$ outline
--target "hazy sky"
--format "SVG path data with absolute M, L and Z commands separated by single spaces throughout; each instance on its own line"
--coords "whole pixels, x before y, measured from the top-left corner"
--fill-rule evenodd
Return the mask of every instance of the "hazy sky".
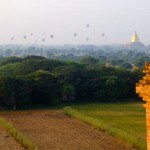
M 144 44 L 150 44 L 150 0 L 0 0 L 0 44 L 13 43 L 25 43 L 23 44 L 33 43 L 37 40 L 37 43 L 43 43 L 40 41 L 44 38 L 46 44 L 98 44 L 123 44 L 129 42 L 135 29 L 141 40 Z M 50 38 L 50 35 L 54 35 L 54 39 Z M 25 34 L 27 37 L 25 40 L 23 37 Z M 90 25 L 89 27 L 86 27 L 86 23 Z M 104 32 L 106 36 L 101 36 Z M 88 36 L 89 41 L 85 41 Z M 77 33 L 76 37 L 72 34 Z M 11 40 L 11 37 L 14 37 L 14 40 Z M 33 36 L 29 35 L 33 32 Z

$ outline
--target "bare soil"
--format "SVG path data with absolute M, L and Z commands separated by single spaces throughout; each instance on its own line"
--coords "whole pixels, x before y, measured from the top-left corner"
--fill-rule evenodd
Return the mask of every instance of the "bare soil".
M 16 142 L 13 137 L 11 137 L 1 126 L 0 128 L 0 150 L 21 150 L 25 149 L 21 147 L 21 145 Z
M 110 136 L 106 133 L 102 131 L 100 131 L 89 125 L 81 121 L 71 118 L 70 117 L 65 115 L 61 110 L 31 110 L 27 111 L 5 112 L 0 112 L 0 115 L 4 117 L 10 121 L 34 142 L 37 144 L 40 150 L 136 150 L 131 148 L 120 140 Z M 10 149 L 13 150 L 17 150 L 19 149 L 13 148 Z

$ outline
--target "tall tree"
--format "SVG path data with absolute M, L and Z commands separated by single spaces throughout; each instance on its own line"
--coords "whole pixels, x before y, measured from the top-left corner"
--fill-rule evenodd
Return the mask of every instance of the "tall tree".
M 26 80 L 19 78 L 12 77 L 8 76 L 0 76 L 0 103 L 4 106 L 11 108 L 16 109 L 16 107 L 24 107 L 30 105 L 30 90 L 29 88 Z

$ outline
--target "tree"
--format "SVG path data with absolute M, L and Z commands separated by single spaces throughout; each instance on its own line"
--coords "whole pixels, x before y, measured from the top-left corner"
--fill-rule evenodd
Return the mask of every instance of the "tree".
M 121 100 L 124 96 L 126 92 L 126 90 L 127 90 L 125 85 L 123 81 L 124 80 L 122 80 L 116 76 L 111 76 L 110 78 L 109 76 L 105 83 L 106 91 L 108 98 L 112 100 L 113 101 Z
M 81 63 L 89 65 L 97 64 L 98 62 L 98 60 L 90 56 L 84 56 L 80 61 Z
M 14 56 L 10 57 L 5 58 L 5 60 L 0 64 L 3 65 L 14 63 L 20 62 L 24 59 Z
M 134 67 L 129 63 L 123 63 L 122 65 L 121 63 L 121 67 L 128 69 L 132 69 Z
M 30 56 L 26 56 L 24 59 L 24 60 L 35 59 L 39 60 L 42 59 L 47 59 L 41 56 L 29 55 Z
M 70 66 L 60 66 L 62 67 L 58 67 L 53 70 L 52 73 L 58 77 L 60 81 L 60 82 L 64 84 L 65 83 L 69 83 L 73 85 L 77 83 L 80 75 L 80 69 L 76 67 Z
M 101 55 L 96 58 L 98 58 L 100 62 L 105 62 L 106 61 L 106 57 L 105 56 L 101 56 Z
M 73 86 L 74 85 L 69 84 L 65 84 L 63 88 L 63 101 L 66 102 L 70 102 L 75 100 L 75 90 Z
M 57 100 L 59 97 L 60 99 L 61 91 L 60 86 L 57 80 L 50 72 L 43 70 L 39 70 L 28 76 L 29 82 L 30 80 L 31 93 L 31 97 L 32 103 L 33 105 L 37 104 L 50 105 L 56 102 L 54 101 Z
M 4 106 L 12 109 L 13 107 L 14 111 L 17 107 L 25 107 L 30 105 L 30 90 L 29 88 L 26 80 L 19 78 L 12 77 L 8 76 L 0 76 L 0 104 Z
M 62 66 L 64 63 L 60 61 L 56 60 L 41 59 L 41 58 L 39 59 L 28 59 L 18 64 L 18 65 L 15 69 L 15 73 L 18 74 L 22 75 L 29 74 L 41 69 L 42 70 L 48 71 L 52 71 L 55 68 L 59 66 Z
M 111 64 L 114 66 L 119 66 L 125 61 L 121 59 L 114 59 L 116 60 L 111 60 Z
M 135 65 L 138 67 L 143 67 L 145 63 L 144 59 L 143 58 L 139 58 L 135 61 Z

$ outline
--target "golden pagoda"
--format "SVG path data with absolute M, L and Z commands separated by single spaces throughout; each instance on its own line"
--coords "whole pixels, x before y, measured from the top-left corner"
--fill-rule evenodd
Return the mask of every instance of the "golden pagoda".
M 132 37 L 131 42 L 134 43 L 139 43 L 140 41 L 138 36 L 136 32 L 137 31 L 135 31 Z
M 133 50 L 145 50 L 146 48 L 144 44 L 140 42 L 140 40 L 136 32 L 137 31 L 135 31 L 129 44 L 128 42 L 125 47 L 128 49 Z

